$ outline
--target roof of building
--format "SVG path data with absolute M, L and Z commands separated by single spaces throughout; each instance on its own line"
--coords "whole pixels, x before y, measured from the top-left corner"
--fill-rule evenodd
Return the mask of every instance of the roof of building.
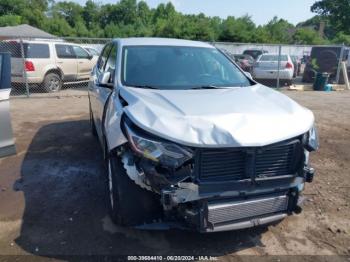
M 42 38 L 55 38 L 57 37 L 46 32 L 35 27 L 33 27 L 27 24 L 23 24 L 16 26 L 12 26 L 0 27 L 0 37 L 23 37 Z

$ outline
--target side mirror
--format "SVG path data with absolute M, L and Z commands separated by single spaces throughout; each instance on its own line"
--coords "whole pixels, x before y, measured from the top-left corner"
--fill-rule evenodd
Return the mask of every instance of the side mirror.
M 253 79 L 252 75 L 250 75 L 252 74 L 248 72 L 244 72 L 246 76 L 250 79 Z
M 113 86 L 113 85 L 110 81 L 111 76 L 111 72 L 105 71 L 107 72 L 104 72 L 99 75 L 98 82 L 99 85 L 105 87 L 109 87 L 109 88 Z
M 87 58 L 90 60 L 94 57 L 93 56 L 92 54 L 89 54 Z

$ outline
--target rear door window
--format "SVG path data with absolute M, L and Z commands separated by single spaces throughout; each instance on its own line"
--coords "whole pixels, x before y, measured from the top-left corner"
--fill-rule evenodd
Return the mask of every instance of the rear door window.
M 60 58 L 65 59 L 69 59 L 76 58 L 76 56 L 72 46 L 69 45 L 57 44 L 55 46 L 57 57 Z

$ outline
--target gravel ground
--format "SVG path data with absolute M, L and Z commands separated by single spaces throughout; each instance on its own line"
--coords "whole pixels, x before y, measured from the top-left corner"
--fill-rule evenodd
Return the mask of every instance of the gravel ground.
M 306 185 L 305 195 L 308 199 L 301 214 L 289 217 L 277 225 L 240 231 L 209 234 L 201 234 L 178 231 L 152 232 L 136 230 L 118 227 L 112 224 L 107 212 L 104 179 L 104 168 L 101 151 L 97 142 L 90 134 L 88 119 L 88 98 L 84 92 L 73 93 L 69 96 L 25 99 L 18 98 L 11 101 L 11 110 L 18 155 L 0 159 L 0 256 L 0 260 L 10 260 L 14 257 L 5 255 L 31 255 L 15 257 L 20 260 L 54 259 L 71 260 L 74 255 L 210 255 L 230 260 L 238 255 L 278 255 L 285 260 L 291 261 L 295 258 L 283 255 L 318 255 L 317 259 L 342 261 L 347 259 L 350 254 L 350 191 L 350 92 L 284 92 L 303 105 L 313 110 L 315 114 L 319 131 L 321 148 L 311 159 L 317 173 L 314 183 Z M 307 256 L 302 258 L 314 262 L 315 257 Z M 244 256 L 248 260 L 255 257 Z M 344 255 L 339 257 L 326 255 Z M 262 256 L 267 259 L 272 257 Z

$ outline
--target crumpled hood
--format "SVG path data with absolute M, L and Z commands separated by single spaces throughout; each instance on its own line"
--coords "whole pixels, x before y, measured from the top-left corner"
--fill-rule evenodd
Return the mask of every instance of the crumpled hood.
M 137 126 L 159 137 L 185 145 L 197 147 L 221 147 L 264 146 L 298 136 L 306 132 L 312 127 L 314 120 L 313 113 L 279 92 L 259 84 L 249 87 L 226 89 L 194 90 L 157 90 L 123 87 L 120 92 L 121 96 L 130 104 L 124 108 L 126 114 Z

